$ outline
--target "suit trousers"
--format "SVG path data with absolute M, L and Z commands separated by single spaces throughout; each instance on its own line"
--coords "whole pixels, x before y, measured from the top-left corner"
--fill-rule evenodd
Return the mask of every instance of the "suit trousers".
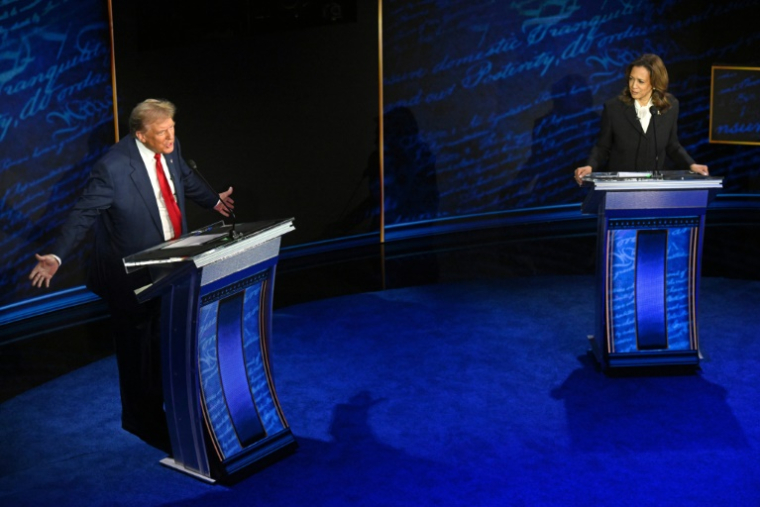
M 161 368 L 160 315 L 162 301 L 158 298 L 142 304 L 111 306 L 111 324 L 118 369 L 122 411 L 122 427 L 153 446 L 163 450 L 169 450 L 168 428 L 165 414 Z

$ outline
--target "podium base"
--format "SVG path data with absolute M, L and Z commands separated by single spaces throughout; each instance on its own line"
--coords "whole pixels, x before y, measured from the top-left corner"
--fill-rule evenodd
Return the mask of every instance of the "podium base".
M 187 467 L 170 456 L 159 461 L 162 465 L 190 476 L 209 484 L 232 484 L 258 471 L 291 454 L 297 449 L 298 445 L 289 428 L 279 433 L 251 446 L 242 452 L 222 462 L 217 462 L 212 468 L 208 476 Z
M 200 480 L 209 484 L 214 484 L 217 482 L 215 479 L 193 471 L 186 468 L 177 462 L 170 456 L 160 460 L 160 464 L 188 475 Z
M 687 350 L 677 351 L 664 349 L 623 353 L 603 353 L 593 335 L 588 335 L 590 351 L 604 372 L 613 369 L 649 369 L 673 367 L 673 368 L 698 369 L 701 357 L 699 350 Z

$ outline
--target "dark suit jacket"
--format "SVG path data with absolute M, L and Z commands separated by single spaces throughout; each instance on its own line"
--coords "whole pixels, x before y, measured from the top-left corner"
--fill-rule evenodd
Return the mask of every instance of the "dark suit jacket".
M 149 282 L 147 273 L 126 274 L 122 258 L 164 242 L 158 207 L 146 168 L 133 136 L 128 135 L 110 149 L 94 166 L 84 190 L 64 225 L 52 252 L 65 261 L 68 256 L 82 241 L 94 225 L 94 242 L 88 284 L 89 288 L 112 304 L 134 304 L 133 290 Z M 207 208 L 213 208 L 220 198 L 187 165 L 182 158 L 179 140 L 175 140 L 174 152 L 164 156 L 175 187 L 176 198 L 183 217 L 183 232 L 187 232 L 185 197 L 189 198 L 201 206 Z
M 667 154 L 675 165 L 674 169 L 687 169 L 694 161 L 680 144 L 677 131 L 679 104 L 675 97 L 668 95 L 673 106 L 666 111 L 651 118 L 649 126 L 645 134 L 638 118 L 633 104 L 627 105 L 617 98 L 610 99 L 604 105 L 601 121 L 601 127 L 599 139 L 587 162 L 595 171 L 604 170 L 611 172 L 652 172 L 655 166 L 655 144 L 658 152 L 658 168 L 663 171 Z M 654 135 L 656 131 L 656 143 Z

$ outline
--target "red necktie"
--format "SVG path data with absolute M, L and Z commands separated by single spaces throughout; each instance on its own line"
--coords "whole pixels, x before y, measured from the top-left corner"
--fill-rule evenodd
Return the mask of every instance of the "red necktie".
M 165 205 L 167 209 L 172 225 L 174 231 L 174 235 L 172 239 L 179 237 L 182 229 L 181 224 L 181 214 L 165 174 L 162 166 L 160 153 L 155 153 L 156 165 L 156 171 L 159 184 Z

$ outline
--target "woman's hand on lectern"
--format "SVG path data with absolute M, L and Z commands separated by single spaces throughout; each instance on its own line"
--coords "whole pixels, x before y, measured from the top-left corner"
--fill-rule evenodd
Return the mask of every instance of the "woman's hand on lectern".
M 579 186 L 580 184 L 581 186 L 583 177 L 591 173 L 593 170 L 591 166 L 584 166 L 576 169 L 574 173 L 574 177 Z

